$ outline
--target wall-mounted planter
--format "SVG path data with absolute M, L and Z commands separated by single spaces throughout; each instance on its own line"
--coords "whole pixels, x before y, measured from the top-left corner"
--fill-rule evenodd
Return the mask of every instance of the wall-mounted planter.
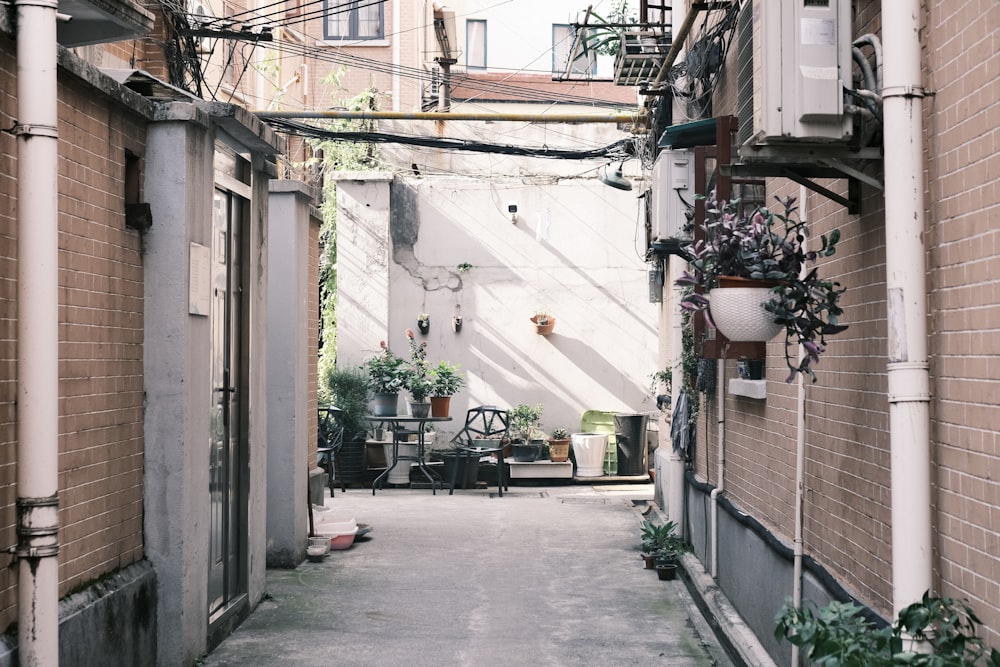
M 540 322 L 538 316 L 536 315 L 530 318 L 531 322 L 536 325 L 536 333 L 543 335 L 548 335 L 552 333 L 557 318 L 550 316 Z
M 423 335 L 428 335 L 430 326 L 429 316 L 419 317 L 417 321 L 417 325 L 419 332 Z

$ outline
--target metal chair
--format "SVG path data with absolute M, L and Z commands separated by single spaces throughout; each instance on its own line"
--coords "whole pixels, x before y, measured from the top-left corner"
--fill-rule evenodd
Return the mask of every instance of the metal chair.
M 452 440 L 455 445 L 456 463 L 452 475 L 449 495 L 453 494 L 456 483 L 460 460 L 464 459 L 467 466 L 470 458 L 477 462 L 485 455 L 497 454 L 497 471 L 498 493 L 501 498 L 508 485 L 505 475 L 504 456 L 503 450 L 508 441 L 509 422 L 507 412 L 494 406 L 480 406 L 468 410 L 464 426 Z
M 341 481 L 341 489 L 346 493 L 346 486 L 343 475 L 335 475 L 338 462 L 336 454 L 342 446 L 344 427 L 342 417 L 343 411 L 335 406 L 318 406 L 318 424 L 317 435 L 318 439 L 317 458 L 317 465 L 322 468 L 328 475 L 328 483 L 332 497 L 334 496 L 335 480 L 339 477 Z

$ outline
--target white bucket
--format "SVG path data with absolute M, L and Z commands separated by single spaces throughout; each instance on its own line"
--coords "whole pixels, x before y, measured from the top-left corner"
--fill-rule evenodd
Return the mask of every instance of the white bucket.
M 608 441 L 608 435 L 597 433 L 573 433 L 571 437 L 572 447 L 577 466 L 576 476 L 583 477 L 598 477 L 604 475 L 604 459 Z

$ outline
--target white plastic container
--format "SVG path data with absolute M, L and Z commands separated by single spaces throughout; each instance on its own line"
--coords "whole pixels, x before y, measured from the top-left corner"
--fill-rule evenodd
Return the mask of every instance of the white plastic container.
M 604 475 L 604 459 L 608 441 L 608 435 L 599 433 L 573 433 L 571 437 L 571 444 L 577 466 L 576 477 L 599 477 Z

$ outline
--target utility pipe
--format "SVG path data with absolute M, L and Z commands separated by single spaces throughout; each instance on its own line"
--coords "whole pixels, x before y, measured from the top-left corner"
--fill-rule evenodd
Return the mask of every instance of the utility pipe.
M 56 0 L 15 0 L 17 19 L 17 124 L 13 131 L 17 138 L 18 277 L 17 282 L 18 323 L 17 366 L 17 545 L 14 550 L 18 565 L 17 619 L 19 660 L 22 667 L 58 666 L 58 414 L 58 300 L 57 75 Z
M 671 415 L 675 415 L 675 409 L 684 383 L 683 352 L 683 312 L 679 305 L 683 294 L 681 288 L 676 286 L 676 282 L 687 265 L 680 257 L 673 257 L 668 261 L 670 293 L 670 309 L 672 370 L 671 395 Z M 680 453 L 671 446 L 667 472 L 667 516 L 679 526 L 683 527 L 687 523 L 683 520 L 684 494 L 684 481 L 685 463 Z
M 718 552 L 719 534 L 718 511 L 718 497 L 724 492 L 725 452 L 725 357 L 717 361 L 718 369 L 716 387 L 717 413 L 718 464 L 717 483 L 710 495 L 711 507 L 712 534 L 711 541 L 711 569 L 712 575 L 718 582 Z
M 272 111 L 261 109 L 251 111 L 263 119 L 348 119 L 371 120 L 488 121 L 503 121 L 551 123 L 632 123 L 638 118 L 636 113 L 602 113 L 596 114 L 574 113 L 502 113 L 480 112 L 447 112 L 351 111 L 343 110 L 309 111 Z
M 793 607 L 800 610 L 802 601 L 802 569 L 804 549 L 803 526 L 804 504 L 805 427 L 805 390 L 804 374 L 798 373 L 796 424 L 796 456 L 793 561 Z M 808 212 L 806 206 L 808 192 L 805 186 L 799 186 L 799 219 L 804 224 L 808 224 Z M 790 666 L 795 667 L 799 666 L 799 646 L 792 645 Z M 804 236 L 802 243 L 803 250 L 807 250 L 808 236 Z M 799 344 L 799 358 L 805 354 L 804 346 Z
M 400 0 L 394 0 L 392 7 L 392 44 L 391 51 L 393 67 L 391 81 L 391 90 L 392 98 L 391 103 L 393 111 L 399 111 L 401 90 L 400 85 L 401 53 L 401 13 Z
M 881 26 L 885 59 L 883 93 L 884 163 L 893 167 L 885 170 L 886 272 L 888 335 L 888 386 L 891 463 L 891 498 L 893 609 L 894 615 L 932 588 L 932 556 L 929 409 L 930 396 L 927 354 L 926 263 L 924 240 L 924 176 L 920 39 L 920 0 L 884 0 L 881 15 L 893 17 Z

